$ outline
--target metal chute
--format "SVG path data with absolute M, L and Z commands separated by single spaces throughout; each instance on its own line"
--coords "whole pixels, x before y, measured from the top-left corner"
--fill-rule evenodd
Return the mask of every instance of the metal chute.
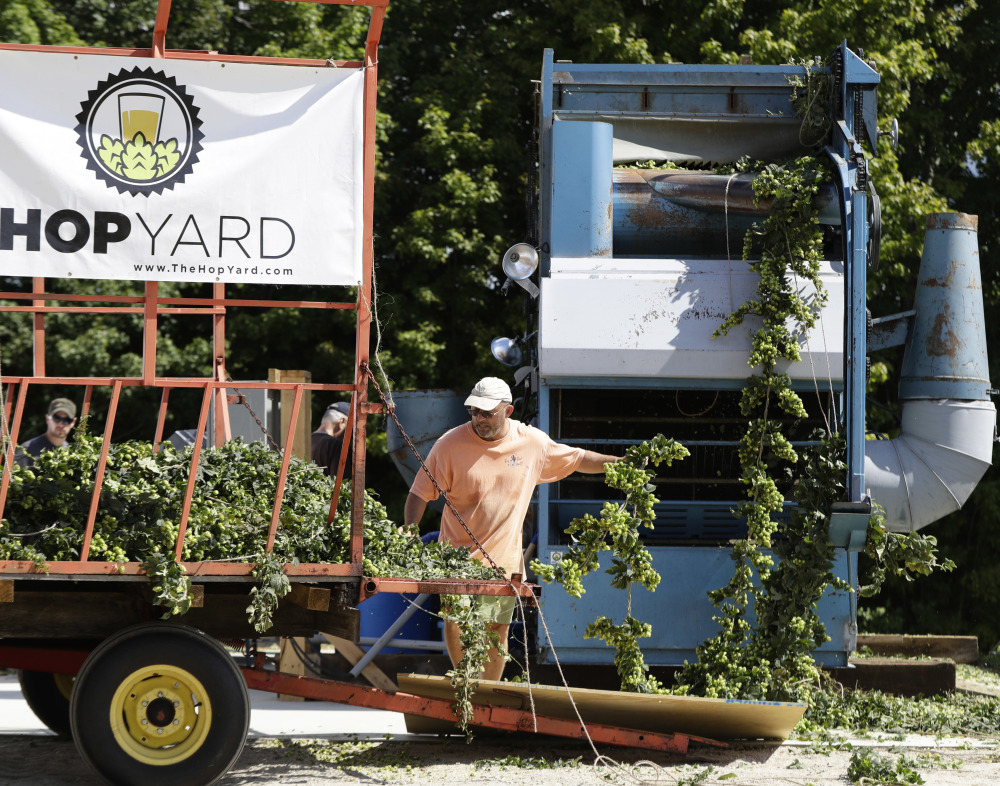
M 961 508 L 989 466 L 996 437 L 996 411 L 991 397 L 977 237 L 977 217 L 963 214 L 945 213 L 928 215 L 923 255 L 900 382 L 900 396 L 903 401 L 901 433 L 896 439 L 866 442 L 865 480 L 873 501 L 884 509 L 888 530 L 913 532 Z

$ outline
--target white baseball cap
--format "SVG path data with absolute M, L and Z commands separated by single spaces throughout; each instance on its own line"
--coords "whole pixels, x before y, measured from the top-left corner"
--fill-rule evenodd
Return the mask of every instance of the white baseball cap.
M 512 402 L 512 395 L 509 387 L 505 381 L 495 377 L 487 377 L 480 380 L 475 386 L 466 400 L 465 405 L 488 411 L 495 409 L 501 402 Z

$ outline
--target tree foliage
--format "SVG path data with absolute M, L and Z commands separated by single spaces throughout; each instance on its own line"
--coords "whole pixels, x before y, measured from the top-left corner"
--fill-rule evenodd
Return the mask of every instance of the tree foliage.
M 500 295 L 499 255 L 525 236 L 526 143 L 532 138 L 537 99 L 534 89 L 544 47 L 554 48 L 557 58 L 586 62 L 736 63 L 744 54 L 763 65 L 828 55 L 843 39 L 873 61 L 880 74 L 880 127 L 898 117 L 902 134 L 896 152 L 882 138 L 871 173 L 883 203 L 882 265 L 869 277 L 870 307 L 876 317 L 906 310 L 911 303 L 927 213 L 950 209 L 977 215 L 987 309 L 1000 302 L 1000 266 L 991 263 L 1000 247 L 1000 121 L 1000 66 L 993 54 L 1000 35 L 1000 15 L 987 0 L 553 0 L 544 4 L 526 0 L 394 0 L 387 15 L 379 57 L 380 113 L 375 231 L 383 364 L 397 387 L 468 387 L 478 376 L 500 372 L 488 349 L 491 337 L 521 332 L 525 315 L 514 295 Z M 167 45 L 232 53 L 359 58 L 367 10 L 308 3 L 277 3 L 260 0 L 174 0 Z M 994 563 L 1000 544 L 995 523 L 1000 513 L 1000 481 L 990 471 L 965 510 L 933 526 L 943 554 L 958 562 L 958 571 L 887 593 L 899 615 L 893 626 L 915 632 L 973 631 L 992 642 L 1000 637 L 1000 625 L 983 612 L 996 596 Z M 150 45 L 155 0 L 0 0 L 0 40 L 53 44 Z M 235 377 L 258 378 L 272 359 L 286 368 L 290 357 L 319 376 L 351 374 L 353 345 L 349 320 L 291 311 L 233 317 L 230 332 L 257 349 L 230 369 Z M 901 353 L 889 351 L 874 356 L 870 400 L 898 411 L 894 381 Z M 179 368 L 200 354 L 190 335 L 173 336 Z M 883 409 L 869 410 L 869 428 L 890 432 L 899 426 Z M 403 490 L 388 466 L 382 480 L 391 495 Z M 115 347 L 116 334 L 95 332 L 87 340 Z M 5 356 L 26 339 L 20 333 L 5 340 Z M 987 322 L 987 343 L 994 346 L 998 322 Z M 109 350 L 115 362 L 128 363 L 129 351 Z M 302 293 L 303 298 L 323 298 L 319 291 Z

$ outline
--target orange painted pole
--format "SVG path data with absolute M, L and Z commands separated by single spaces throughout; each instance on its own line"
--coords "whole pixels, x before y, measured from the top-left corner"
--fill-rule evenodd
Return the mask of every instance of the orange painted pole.
M 69 576 L 82 575 L 94 576 L 143 575 L 142 563 L 118 563 L 63 561 L 50 561 L 46 563 L 48 574 Z M 245 562 L 211 562 L 181 561 L 182 565 L 190 576 L 248 576 L 253 568 L 255 563 Z M 297 565 L 287 563 L 284 570 L 286 575 L 306 578 L 353 577 L 358 575 L 353 566 L 346 564 L 301 563 Z M 37 574 L 38 570 L 33 561 L 0 560 L 0 574 Z
M 14 412 L 14 416 L 10 428 L 10 437 L 11 441 L 14 445 L 18 444 L 20 428 L 26 406 L 26 402 L 29 384 L 28 380 L 22 380 L 18 390 L 18 397 Z
M 332 523 L 336 515 L 346 464 L 349 442 L 349 436 L 354 434 L 354 423 L 356 419 L 356 397 L 352 397 L 352 401 L 345 432 L 345 437 L 342 442 L 340 459 L 339 458 L 334 491 L 331 502 L 328 518 L 328 523 Z
M 93 389 L 93 385 L 88 385 L 85 387 L 84 398 L 80 411 L 80 417 L 81 419 L 89 415 L 92 399 Z M 110 384 L 123 384 L 125 380 L 110 380 Z
M 362 251 L 362 281 L 358 291 L 356 342 L 356 389 L 353 401 L 354 418 L 353 439 L 352 507 L 350 545 L 350 562 L 361 565 L 363 554 L 364 498 L 365 489 L 366 433 L 369 347 L 370 343 L 373 253 L 373 234 L 375 154 L 378 46 L 386 11 L 384 7 L 374 7 L 371 15 L 365 53 L 363 179 L 364 185 Z
M 154 433 L 153 446 L 154 452 L 158 452 L 161 448 L 161 444 L 163 440 L 163 436 L 165 425 L 165 420 L 168 408 L 168 402 L 171 388 L 164 386 L 158 412 L 156 428 Z
M 207 419 L 213 393 L 213 385 L 209 382 L 205 387 L 191 463 L 179 525 L 178 537 L 175 549 L 175 558 L 177 562 L 181 561 L 184 542 L 197 474 L 197 470 L 207 425 Z
M 226 311 L 224 307 L 221 311 L 213 316 L 213 351 L 215 379 L 220 382 L 226 382 Z M 212 438 L 212 445 L 219 447 L 231 438 L 228 414 L 228 407 L 225 388 L 219 388 L 216 392 L 215 407 L 214 432 Z M 225 296 L 225 285 L 221 283 L 213 283 L 212 290 L 214 299 L 224 302 Z
M 165 40 L 171 5 L 171 0 L 159 0 L 154 28 L 152 47 L 152 57 L 157 58 L 164 58 L 166 50 Z
M 28 382 L 23 382 L 19 385 L 18 400 L 14 413 L 14 417 L 9 430 L 9 438 L 0 485 L 0 520 L 2 520 L 10 481 L 10 464 L 14 460 L 21 419 L 24 409 L 28 386 Z M 9 398 L 12 393 L 13 383 L 9 386 L 7 407 L 9 408 Z
M 8 385 L 4 400 L 2 416 L 2 433 L 0 433 L 0 438 L 4 439 L 4 461 L 5 465 L 13 460 L 15 445 L 11 436 L 10 424 L 11 422 L 11 413 L 13 406 L 13 402 L 12 398 L 16 389 L 16 384 L 12 382 Z
M 5 425 L 9 423 L 10 421 L 12 405 L 12 398 L 15 388 L 15 383 L 11 381 L 8 385 L 7 392 L 4 401 L 4 405 L 3 416 Z
M 121 380 L 115 380 L 113 387 L 100 455 L 98 461 L 93 490 L 79 561 L 84 562 L 88 561 L 89 550 L 101 494 L 109 449 L 122 385 Z
M 143 383 L 150 386 L 154 381 L 156 376 L 157 335 L 158 328 L 157 317 L 157 306 L 158 282 L 148 280 L 145 284 L 145 293 L 143 315 Z
M 296 385 L 293 400 L 292 408 L 288 423 L 288 427 L 282 443 L 282 463 L 276 487 L 275 498 L 266 546 L 267 553 L 272 551 L 279 522 L 284 490 L 292 455 L 292 445 L 304 391 L 302 385 Z
M 223 308 L 230 306 L 265 308 L 277 307 L 284 308 L 340 310 L 354 310 L 357 306 L 356 302 L 342 302 L 279 300 L 231 299 L 223 296 L 219 298 L 176 297 L 170 298 L 159 298 L 158 302 L 164 306 L 202 306 Z M 135 314 L 142 313 L 143 296 L 125 296 L 70 294 L 61 294 L 46 292 L 44 302 L 87 303 L 117 303 L 134 305 L 138 308 L 82 312 L 83 313 L 120 313 Z M 37 294 L 21 292 L 0 292 L 0 299 L 17 301 L 22 300 L 37 301 Z M 50 313 L 53 307 L 29 306 L 2 306 L 3 311 L 31 312 L 41 308 Z M 221 311 L 186 309 L 170 310 L 160 307 L 159 313 L 189 313 L 198 314 L 221 313 Z

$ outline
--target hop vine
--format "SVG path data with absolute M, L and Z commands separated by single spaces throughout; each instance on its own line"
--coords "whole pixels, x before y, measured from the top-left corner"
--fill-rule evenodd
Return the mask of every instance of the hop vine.
M 651 635 L 651 626 L 632 617 L 632 587 L 637 583 L 648 591 L 655 591 L 661 579 L 641 538 L 641 529 L 654 529 L 656 499 L 652 482 L 655 476 L 648 466 L 668 465 L 689 455 L 687 448 L 672 439 L 659 435 L 650 440 L 628 448 L 623 459 L 605 466 L 605 479 L 608 486 L 623 493 L 623 502 L 605 502 L 599 518 L 588 514 L 571 522 L 566 529 L 572 542 L 564 556 L 552 565 L 534 559 L 530 567 L 542 581 L 560 583 L 569 595 L 580 597 L 585 593 L 583 578 L 598 569 L 600 552 L 612 551 L 611 565 L 607 570 L 611 586 L 626 593 L 626 606 L 623 621 L 617 625 L 610 618 L 601 617 L 587 627 L 584 638 L 596 638 L 615 648 L 615 662 L 623 691 L 654 692 L 660 689 L 659 683 L 650 675 L 637 640 Z
M 747 362 L 751 370 L 739 401 L 748 426 L 737 447 L 745 496 L 733 513 L 747 522 L 747 536 L 730 544 L 734 575 L 726 585 L 709 592 L 719 633 L 699 645 L 695 662 L 683 665 L 670 692 L 724 698 L 822 701 L 822 676 L 811 653 L 829 639 L 816 607 L 826 590 L 855 591 L 834 573 L 835 550 L 828 533 L 833 503 L 846 498 L 846 447 L 842 437 L 829 429 L 812 434 L 807 448 L 796 449 L 782 424 L 801 422 L 809 415 L 783 367 L 801 360 L 800 342 L 817 324 L 828 297 L 821 278 L 822 236 L 815 206 L 821 185 L 830 180 L 826 159 L 808 155 L 784 164 L 757 165 L 753 185 L 756 205 L 767 207 L 768 217 L 746 233 L 742 257 L 759 280 L 757 291 L 722 322 L 714 334 L 722 337 L 739 328 L 747 329 L 751 344 Z M 611 547 L 628 556 L 609 568 L 613 586 L 626 591 L 629 612 L 633 581 L 653 590 L 660 579 L 638 534 L 640 526 L 653 527 L 653 488 L 641 462 L 632 459 L 609 468 L 608 486 L 626 491 L 634 512 L 628 517 L 621 506 L 606 503 L 599 519 L 588 515 L 569 525 L 573 541 L 567 555 L 555 565 L 532 564 L 542 580 L 557 581 L 578 598 L 583 592 L 582 578 L 597 568 L 599 551 Z M 916 576 L 954 567 L 948 559 L 938 562 L 934 537 L 887 532 L 878 510 L 869 520 L 865 552 L 875 563 L 871 584 L 861 588 L 862 595 L 875 593 L 886 575 Z M 614 647 L 623 690 L 662 690 L 649 676 L 637 641 L 650 635 L 652 627 L 627 615 L 620 625 L 603 616 L 588 627 L 585 636 L 599 638 Z M 792 104 L 803 119 L 800 142 L 816 148 L 829 134 L 829 79 L 808 65 L 792 85 Z M 752 163 L 743 158 L 734 169 L 749 172 Z M 794 489 L 790 506 L 780 488 Z

